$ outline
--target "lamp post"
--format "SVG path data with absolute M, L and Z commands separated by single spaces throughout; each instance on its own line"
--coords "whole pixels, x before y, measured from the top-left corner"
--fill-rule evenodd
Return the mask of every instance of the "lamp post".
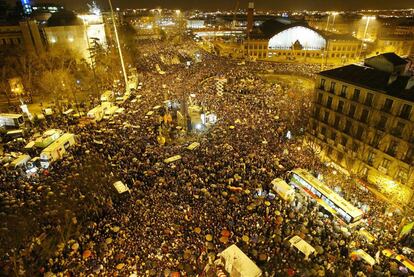
M 362 19 L 367 21 L 365 26 L 364 33 L 361 44 L 360 52 L 359 57 L 361 57 L 363 48 L 363 44 L 366 40 L 366 37 L 369 25 L 370 20 L 373 20 L 377 17 L 373 16 L 363 16 Z
M 125 67 L 124 61 L 123 57 L 120 43 L 116 25 L 114 15 L 113 9 L 112 5 L 111 0 L 108 0 L 111 12 L 111 14 L 114 30 L 116 40 L 118 48 L 118 52 L 120 57 L 121 65 L 125 83 L 125 89 L 129 88 L 128 87 L 128 80 Z
M 328 29 L 330 16 L 329 12 L 326 14 L 328 15 L 326 24 L 325 31 L 329 30 Z
M 332 29 L 333 30 L 335 22 L 335 19 L 338 14 L 338 12 L 334 12 L 332 13 L 333 17 L 331 30 Z

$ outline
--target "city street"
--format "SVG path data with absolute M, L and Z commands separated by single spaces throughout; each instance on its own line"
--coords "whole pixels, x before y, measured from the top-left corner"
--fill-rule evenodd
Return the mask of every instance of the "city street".
M 246 62 L 243 66 L 230 59 L 218 57 L 201 50 L 191 40 L 174 45 L 165 42 L 151 41 L 138 47 L 145 54 L 135 57 L 134 64 L 142 75 L 142 89 L 136 91 L 130 99 L 120 105 L 125 111 L 109 119 L 87 125 L 69 121 L 64 115 L 56 113 L 40 125 L 32 126 L 25 142 L 29 142 L 34 134 L 55 128 L 76 135 L 77 145 L 69 150 L 68 156 L 52 164 L 47 170 L 29 177 L 17 170 L 1 170 L 1 239 L 1 272 L 9 276 L 15 271 L 27 276 L 61 274 L 68 276 L 95 275 L 108 276 L 171 276 L 175 272 L 185 276 L 196 276 L 229 245 L 235 244 L 259 266 L 266 276 L 357 276 L 359 271 L 381 277 L 382 272 L 398 272 L 397 264 L 379 253 L 384 249 L 400 250 L 398 227 L 403 217 L 401 213 L 388 210 L 386 204 L 369 192 L 359 189 L 352 180 L 321 163 L 316 155 L 303 144 L 311 109 L 314 88 L 308 83 L 320 69 L 319 65 Z M 279 178 L 289 181 L 288 172 L 296 168 L 307 169 L 316 176 L 322 175 L 327 186 L 336 191 L 355 206 L 365 211 L 361 224 L 356 228 L 349 227 L 323 212 L 315 201 L 300 194 L 290 204 L 273 192 L 273 196 L 257 196 L 257 191 L 272 192 L 272 179 Z M 184 140 L 172 140 L 170 144 L 161 145 L 157 142 L 159 114 L 147 114 L 166 100 L 189 99 L 217 115 L 217 124 Z M 286 241 L 295 235 L 299 236 L 315 247 L 316 252 L 307 259 Z M 197 50 L 201 53 L 201 62 L 169 64 L 161 62 L 160 55 L 168 59 Z M 352 249 L 361 249 L 379 261 L 373 267 L 351 255 Z M 258 76 L 269 70 L 282 73 L 291 78 L 277 78 L 270 82 Z M 129 193 L 117 194 L 111 185 L 119 180 L 129 188 Z M 22 151 L 23 143 L 4 144 L 5 152 Z M 376 238 L 372 241 L 365 240 L 358 231 L 364 229 Z M 217 91 L 217 79 L 226 79 L 221 92 Z M 194 150 L 185 149 L 194 140 L 201 144 Z M 168 163 L 164 161 L 179 154 L 181 159 Z M 165 74 L 156 71 L 157 64 Z M 305 81 L 293 76 L 306 76 Z

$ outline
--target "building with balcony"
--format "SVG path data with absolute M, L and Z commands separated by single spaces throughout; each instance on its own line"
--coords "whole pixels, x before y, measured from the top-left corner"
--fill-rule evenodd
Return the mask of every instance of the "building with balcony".
M 319 73 L 316 82 L 314 104 L 308 132 L 308 142 L 316 148 L 323 158 L 333 162 L 343 168 L 351 174 L 360 177 L 377 186 L 380 190 L 396 200 L 407 203 L 412 199 L 414 186 L 414 77 L 407 75 L 408 62 L 393 53 L 387 53 L 366 59 L 364 65 L 353 64 L 325 71 Z

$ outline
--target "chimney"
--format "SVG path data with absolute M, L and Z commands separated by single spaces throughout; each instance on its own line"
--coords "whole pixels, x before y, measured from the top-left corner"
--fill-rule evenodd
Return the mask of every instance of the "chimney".
M 408 90 L 412 89 L 414 86 L 414 76 L 411 76 L 409 80 L 407 82 L 405 89 Z
M 248 5 L 247 22 L 247 34 L 251 34 L 249 33 L 253 30 L 253 26 L 254 8 L 254 2 L 249 2 Z

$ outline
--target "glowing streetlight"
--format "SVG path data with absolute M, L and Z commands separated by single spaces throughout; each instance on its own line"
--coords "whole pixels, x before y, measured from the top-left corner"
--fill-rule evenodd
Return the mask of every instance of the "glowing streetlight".
M 336 16 L 340 13 L 337 12 L 333 12 L 332 14 L 333 16 L 333 20 L 331 29 L 335 28 L 334 27 L 335 20 Z
M 128 87 L 128 80 L 125 67 L 124 61 L 123 57 L 120 43 L 116 25 L 114 15 L 113 9 L 112 5 L 111 0 L 108 0 L 110 6 L 111 14 L 114 30 L 116 40 L 118 48 L 118 50 L 121 62 L 122 69 L 124 77 L 125 85 L 125 89 L 129 88 Z
M 374 20 L 377 18 L 374 16 L 363 16 L 362 19 L 367 21 L 365 26 L 364 33 L 361 44 L 360 55 L 358 56 L 361 56 L 363 48 L 363 44 L 365 40 L 366 41 L 367 30 L 368 30 L 370 20 Z

